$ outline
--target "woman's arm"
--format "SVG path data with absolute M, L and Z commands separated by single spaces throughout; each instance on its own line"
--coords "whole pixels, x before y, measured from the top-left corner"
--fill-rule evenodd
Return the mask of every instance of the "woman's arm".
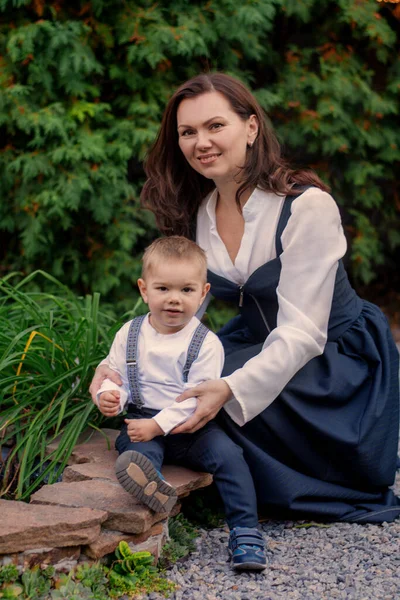
M 282 235 L 281 274 L 277 290 L 278 304 L 277 326 L 268 336 L 260 353 L 248 361 L 244 366 L 225 378 L 233 393 L 233 399 L 225 405 L 225 409 L 235 422 L 242 425 L 249 421 L 271 404 L 295 374 L 313 358 L 323 353 L 327 338 L 327 332 L 338 262 L 346 250 L 346 242 L 337 205 L 330 195 L 316 188 L 311 188 L 293 202 L 291 216 Z
M 161 427 L 165 430 L 165 426 L 168 425 L 168 432 L 172 430 L 172 433 L 181 433 L 191 429 L 191 420 L 196 410 L 196 420 L 198 416 L 197 410 L 199 402 L 197 394 L 193 394 L 193 390 L 198 390 L 204 381 L 213 380 L 220 376 L 223 367 L 224 359 L 224 351 L 220 340 L 210 331 L 206 337 L 201 348 L 198 358 L 194 361 L 189 372 L 187 384 L 186 382 L 183 387 L 187 390 L 185 399 L 182 403 L 176 401 L 169 407 L 160 412 L 155 418 Z M 197 429 L 203 426 L 203 423 L 198 425 Z M 181 411 L 185 408 L 184 412 Z
M 237 424 L 244 425 L 271 404 L 294 375 L 312 358 L 323 353 L 326 342 L 328 322 L 330 313 L 338 261 L 345 253 L 346 243 L 337 206 L 329 194 L 313 187 L 292 203 L 292 214 L 282 236 L 283 252 L 280 257 L 282 266 L 279 284 L 277 291 L 279 307 L 276 327 L 265 341 L 262 351 L 229 376 L 223 378 L 224 388 L 218 382 L 207 382 L 191 391 L 200 397 L 197 417 L 202 405 L 207 416 L 211 414 L 213 405 L 224 408 Z M 186 399 L 185 393 L 179 398 Z M 195 425 L 192 417 L 191 424 Z M 227 388 L 231 394 L 229 398 Z

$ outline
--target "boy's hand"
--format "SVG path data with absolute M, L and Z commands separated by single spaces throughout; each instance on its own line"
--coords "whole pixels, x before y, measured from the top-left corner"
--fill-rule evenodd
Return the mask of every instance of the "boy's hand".
M 97 367 L 96 371 L 90 386 L 89 391 L 91 395 L 93 403 L 97 405 L 97 393 L 100 388 L 102 383 L 105 379 L 109 379 L 115 383 L 116 385 L 121 386 L 122 382 L 120 375 L 104 364 Z
M 125 419 L 125 423 L 127 424 L 127 433 L 129 437 L 131 442 L 143 442 L 152 440 L 155 436 L 164 435 L 164 431 L 160 427 L 154 419 L 150 418 L 151 419 Z
M 98 406 L 99 409 L 102 414 L 108 417 L 112 417 L 117 415 L 121 409 L 119 404 L 120 400 L 120 393 L 115 390 L 109 390 L 101 393 L 99 397 Z

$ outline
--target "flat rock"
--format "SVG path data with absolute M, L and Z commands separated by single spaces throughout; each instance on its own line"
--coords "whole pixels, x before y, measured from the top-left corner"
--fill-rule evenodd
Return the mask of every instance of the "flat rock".
M 141 544 L 150 538 L 154 538 L 156 536 L 161 536 L 164 532 L 163 522 L 154 524 L 148 531 L 138 534 L 129 534 L 119 531 L 114 531 L 103 529 L 99 537 L 91 544 L 84 548 L 84 552 L 89 558 L 97 559 L 115 551 L 120 541 L 125 541 L 131 545 L 136 551 L 136 545 Z M 153 540 L 154 543 L 159 540 Z
M 42 568 L 50 564 L 55 564 L 64 561 L 78 560 L 81 553 L 81 546 L 70 546 L 62 548 L 47 548 L 33 549 L 17 554 L 18 560 L 17 564 L 21 565 L 25 568 L 31 568 L 36 565 L 40 565 Z
M 104 523 L 104 527 L 111 530 L 121 531 L 125 533 L 141 533 L 148 530 L 155 523 L 166 518 L 165 514 L 155 513 L 144 505 L 137 502 L 135 498 L 125 491 L 118 483 L 97 479 L 67 483 L 63 482 L 44 486 L 30 498 L 33 504 L 43 504 L 65 506 L 77 508 L 82 507 L 95 508 L 106 512 L 108 516 Z
M 210 485 L 212 481 L 212 475 L 207 473 L 197 472 L 180 466 L 170 465 L 165 465 L 162 469 L 162 474 L 168 482 L 176 488 L 179 497 L 187 496 L 192 491 Z M 64 471 L 63 478 L 64 483 L 76 481 L 99 479 L 111 481 L 117 483 L 118 481 L 115 474 L 114 461 L 102 462 L 69 465 Z
M 162 469 L 162 474 L 167 481 L 176 488 L 178 497 L 182 497 L 188 495 L 191 491 L 208 486 L 212 483 L 213 479 L 212 475 L 208 473 L 194 471 L 185 467 L 174 465 L 164 465 Z
M 87 430 L 81 434 L 68 462 L 70 466 L 65 469 L 63 476 L 63 482 L 80 481 L 91 479 L 103 479 L 115 482 L 117 481 L 114 471 L 114 465 L 118 454 L 114 448 L 116 438 L 120 431 L 106 428 L 101 430 L 104 435 L 97 431 Z M 177 490 L 178 496 L 183 496 L 196 489 L 207 486 L 213 481 L 210 474 L 197 472 L 187 468 L 174 465 L 165 465 L 162 470 L 164 476 Z M 59 440 L 55 440 L 47 447 L 47 451 L 52 451 L 58 446 Z
M 76 546 L 83 544 L 87 545 L 95 541 L 100 533 L 101 523 L 107 519 L 107 513 L 95 507 L 79 508 L 55 506 L 40 506 L 17 501 L 0 500 L 1 527 L 0 540 L 0 554 L 9 554 L 34 548 Z
M 151 553 L 154 557 L 154 564 L 157 564 L 161 554 L 163 544 L 158 540 L 154 536 L 146 541 L 134 547 L 133 550 L 135 552 L 141 552 L 145 551 Z
M 133 544 L 130 542 L 128 542 L 130 549 L 134 552 L 147 551 L 151 553 L 155 558 L 155 563 L 157 563 L 162 551 L 163 546 L 169 538 L 168 521 L 164 521 L 162 524 L 162 532 L 157 535 L 153 535 L 146 540 L 140 543 Z
M 115 473 L 115 460 L 107 462 L 98 462 L 92 463 L 74 464 L 66 467 L 63 473 L 62 481 L 65 483 L 80 481 L 84 481 L 96 479 L 106 480 L 118 483 Z
M 51 564 L 53 565 L 61 561 L 69 560 L 78 560 L 81 554 L 81 546 L 67 546 L 60 548 L 36 548 L 20 552 L 4 555 L 0 555 L 0 566 L 4 566 L 8 564 L 12 564 L 23 567 L 23 569 L 31 568 L 38 564 L 42 569 Z
M 75 464 L 93 462 L 109 462 L 114 461 L 117 457 L 117 453 L 114 447 L 115 441 L 119 434 L 118 430 L 103 428 L 101 432 L 91 429 L 85 430 L 79 437 L 76 445 L 68 461 L 68 464 Z M 48 454 L 58 448 L 61 438 L 59 437 L 54 440 L 48 445 L 46 450 Z

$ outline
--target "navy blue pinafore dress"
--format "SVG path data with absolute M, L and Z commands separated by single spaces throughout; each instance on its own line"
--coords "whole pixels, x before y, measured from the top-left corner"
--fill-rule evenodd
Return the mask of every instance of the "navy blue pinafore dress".
M 399 357 L 386 318 L 378 307 L 358 297 L 349 282 L 341 260 L 337 273 L 328 328 L 328 340 L 323 354 L 310 360 L 290 381 L 270 406 L 242 427 L 236 425 L 223 409 L 219 414 L 219 421 L 232 439 L 242 447 L 255 482 L 260 512 L 270 517 L 367 522 L 391 521 L 400 515 L 400 501 L 388 487 L 393 484 L 396 468 L 399 426 Z M 242 287 L 209 271 L 208 276 L 212 295 L 240 306 L 240 314 L 227 323 L 218 334 L 225 348 L 226 358 L 223 375 L 230 374 L 260 352 L 267 335 L 277 324 L 278 303 L 276 291 L 280 276 L 281 235 L 290 217 L 294 196 L 286 196 L 276 234 L 276 258 L 257 268 Z

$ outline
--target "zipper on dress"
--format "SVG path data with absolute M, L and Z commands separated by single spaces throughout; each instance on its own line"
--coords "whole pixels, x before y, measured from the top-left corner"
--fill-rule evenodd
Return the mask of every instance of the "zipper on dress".
M 265 326 L 269 334 L 271 332 L 271 328 L 270 328 L 267 320 L 258 301 L 253 295 L 249 294 L 249 295 L 254 301 L 259 311 Z
M 243 298 L 244 294 L 243 289 L 244 286 L 242 285 L 240 286 L 239 287 L 239 302 L 238 306 L 241 308 L 243 305 Z

